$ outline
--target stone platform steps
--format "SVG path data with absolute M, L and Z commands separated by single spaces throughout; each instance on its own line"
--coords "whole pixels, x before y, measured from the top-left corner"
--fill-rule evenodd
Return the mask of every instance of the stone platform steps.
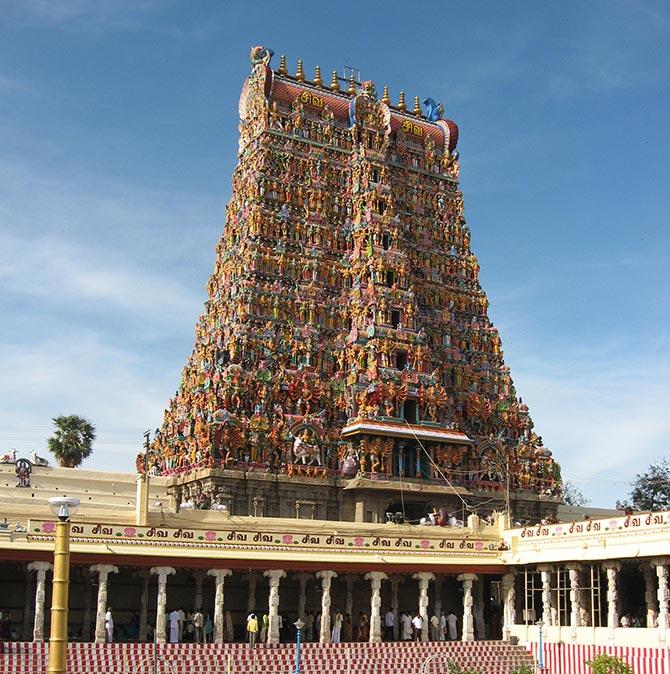
M 295 666 L 295 648 L 294 644 L 262 645 L 251 648 L 245 644 L 169 644 L 157 646 L 150 644 L 70 644 L 68 654 L 68 674 L 179 674 L 292 674 Z M 303 674 L 417 674 L 428 657 L 435 656 L 426 669 L 427 674 L 444 674 L 449 659 L 454 659 L 463 667 L 478 668 L 484 674 L 508 674 L 521 665 L 534 666 L 533 658 L 524 647 L 511 645 L 503 642 L 451 642 L 395 643 L 377 644 L 359 643 L 333 644 L 304 644 L 301 650 L 301 670 Z M 28 643 L 5 644 L 7 652 L 0 657 L 0 673 L 5 674 L 46 674 L 48 645 Z M 154 659 L 157 655 L 158 663 L 154 670 Z

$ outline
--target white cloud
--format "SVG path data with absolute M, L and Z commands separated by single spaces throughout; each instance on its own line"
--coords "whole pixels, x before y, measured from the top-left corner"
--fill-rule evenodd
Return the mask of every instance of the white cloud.
M 546 353 L 539 357 L 512 357 L 512 373 L 519 393 L 529 405 L 537 431 L 562 465 L 564 476 L 578 485 L 592 500 L 594 505 L 612 507 L 617 498 L 625 498 L 630 490 L 629 483 L 655 459 L 670 452 L 670 417 L 667 412 L 670 402 L 667 385 L 670 380 L 670 360 L 662 343 L 649 346 L 604 340 L 601 344 L 571 348 L 566 345 L 561 352 Z M 514 354 L 520 353 L 521 344 L 516 344 Z
M 15 447 L 25 456 L 32 448 L 46 457 L 46 440 L 51 432 L 51 418 L 59 414 L 79 414 L 90 419 L 98 430 L 93 456 L 86 463 L 87 467 L 114 470 L 133 470 L 133 456 L 140 448 L 143 430 L 159 424 L 163 410 L 178 378 L 178 368 L 169 372 L 159 369 L 150 376 L 139 357 L 110 346 L 92 332 L 75 331 L 61 337 L 44 339 L 33 345 L 2 344 L 0 350 L 0 370 L 3 374 L 3 389 L 8 395 L 0 408 L 0 451 Z
M 166 274 L 152 273 L 130 265 L 116 254 L 79 244 L 59 240 L 52 236 L 21 237 L 0 233 L 0 279 L 6 292 L 49 300 L 53 306 L 68 302 L 84 306 L 91 303 L 104 303 L 104 307 L 118 309 L 155 320 L 172 321 L 173 315 L 190 315 L 203 299 Z

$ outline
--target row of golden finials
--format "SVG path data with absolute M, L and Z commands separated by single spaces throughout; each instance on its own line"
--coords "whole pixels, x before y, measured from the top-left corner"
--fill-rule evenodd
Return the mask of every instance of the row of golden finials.
M 394 107 L 404 113 L 407 109 L 404 91 L 399 92 L 399 99 L 396 106 L 392 106 L 389 94 L 389 87 L 384 85 L 381 101 L 389 107 Z M 306 81 L 303 64 L 303 62 L 300 58 L 297 62 L 297 71 L 295 77 L 296 80 L 302 83 Z M 334 92 L 340 92 L 340 86 L 337 71 L 332 71 L 330 90 Z M 315 66 L 315 75 L 312 84 L 318 87 L 324 87 L 320 66 Z M 286 56 L 282 54 L 277 74 L 284 76 L 288 75 Z M 415 96 L 413 114 L 418 117 L 423 117 L 419 96 Z M 353 77 L 349 80 L 348 95 L 354 95 L 357 93 L 356 88 L 356 83 Z

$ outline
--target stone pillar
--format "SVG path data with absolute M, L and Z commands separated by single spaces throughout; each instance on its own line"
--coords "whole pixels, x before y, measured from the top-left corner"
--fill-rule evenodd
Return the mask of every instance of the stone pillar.
M 542 604 L 543 608 L 542 613 L 542 620 L 545 626 L 553 626 L 553 606 L 551 584 L 552 574 L 554 570 L 553 566 L 546 564 L 537 566 L 539 573 L 540 571 L 542 586 Z
M 29 564 L 27 569 L 36 572 L 35 610 L 34 616 L 33 637 L 33 641 L 38 642 L 44 641 L 45 595 L 46 597 L 46 573 L 53 568 L 51 563 L 45 562 L 37 561 Z
M 166 643 L 167 639 L 166 609 L 167 597 L 166 591 L 167 583 L 167 577 L 176 573 L 174 567 L 151 567 L 150 573 L 158 576 L 157 606 L 155 633 L 155 641 L 162 644 Z
M 398 591 L 398 587 L 402 580 L 402 576 L 390 576 L 391 590 L 391 609 L 394 616 L 394 621 L 393 636 L 395 641 L 398 641 L 400 633 L 399 630 L 399 614 Z
M 28 565 L 26 567 L 24 598 L 24 607 L 22 625 L 22 641 L 29 641 L 32 628 L 32 613 L 31 608 L 32 598 L 34 594 L 34 584 L 33 575 Z
M 434 610 L 433 612 L 439 619 L 442 611 L 442 576 L 439 574 L 435 574 L 434 585 Z M 439 630 L 439 624 L 438 626 L 438 632 Z
M 248 589 L 247 610 L 247 614 L 248 614 L 256 610 L 256 593 L 258 577 L 256 573 L 249 573 L 248 575 L 249 585 Z
M 98 592 L 96 614 L 95 643 L 106 643 L 105 617 L 106 611 L 108 606 L 107 595 L 108 575 L 111 573 L 118 573 L 118 567 L 111 565 L 98 564 L 90 567 L 90 572 L 98 574 Z
M 570 620 L 570 629 L 572 641 L 576 640 L 577 634 L 577 628 L 581 622 L 581 601 L 582 597 L 579 585 L 581 567 L 577 564 L 572 564 L 567 566 L 570 584 L 570 595 L 569 593 L 571 607 Z
M 479 638 L 480 640 L 487 639 L 485 620 L 484 622 L 484 583 L 482 578 L 478 577 L 473 583 L 472 591 L 473 599 L 473 626 L 475 634 L 475 639 Z
M 503 605 L 503 621 L 502 632 L 503 640 L 509 641 L 511 637 L 511 631 L 512 627 L 515 623 L 516 618 L 515 601 L 515 587 L 516 571 L 511 571 L 502 576 L 502 581 L 501 585 Z
M 148 608 L 148 597 L 149 571 L 146 569 L 141 569 L 135 574 L 141 579 L 140 598 L 139 625 L 139 631 L 138 638 L 139 642 L 146 642 L 147 638 Z
M 319 632 L 319 639 L 321 644 L 330 643 L 331 639 L 331 583 L 333 578 L 337 576 L 336 572 L 327 570 L 317 572 L 316 577 L 321 579 L 322 583 L 322 593 L 321 616 Z
M 619 626 L 619 612 L 618 589 L 617 583 L 618 577 L 618 573 L 621 568 L 620 562 L 616 561 L 608 561 L 603 563 L 603 567 L 606 571 L 607 577 L 607 589 L 608 617 L 607 622 L 610 633 L 613 636 L 612 630 Z
M 477 574 L 461 574 L 457 576 L 457 580 L 461 581 L 463 585 L 464 596 L 463 603 L 463 628 L 462 641 L 474 641 L 474 629 L 472 588 L 473 583 L 477 578 Z
M 298 611 L 298 617 L 305 622 L 306 608 L 306 594 L 307 584 L 312 575 L 305 573 L 300 573 L 295 575 L 299 582 Z
M 371 572 L 365 575 L 365 579 L 371 581 L 371 597 L 370 626 L 369 643 L 382 642 L 381 609 L 381 581 L 387 578 L 386 574 L 382 572 Z
M 661 558 L 652 560 L 652 564 L 655 568 L 658 581 L 657 597 L 658 601 L 658 614 L 657 623 L 661 639 L 665 640 L 667 631 L 670 627 L 670 592 L 668 586 L 668 567 L 670 564 L 670 558 Z
M 194 604 L 194 608 L 202 610 L 203 608 L 203 583 L 207 573 L 201 570 L 197 570 L 192 573 L 194 579 L 195 585 Z
M 350 615 L 353 621 L 353 587 L 356 579 L 356 575 L 352 574 L 347 574 L 343 576 L 346 584 L 345 611 L 345 615 L 346 614 Z
M 225 578 L 232 574 L 231 569 L 209 569 L 206 574 L 215 578 L 215 598 L 213 634 L 214 643 L 223 643 L 224 633 L 224 586 Z
M 269 610 L 268 643 L 273 644 L 278 644 L 280 639 L 279 620 L 279 583 L 281 579 L 286 576 L 286 571 L 279 569 L 269 570 L 264 572 L 264 576 L 269 577 Z
M 428 590 L 429 582 L 435 579 L 435 574 L 428 572 L 420 572 L 413 575 L 413 578 L 417 579 L 419 583 L 419 613 L 422 620 L 421 641 L 425 642 L 428 641 L 429 630 L 429 626 L 428 603 L 429 605 Z
M 641 569 L 643 574 L 645 591 L 646 617 L 646 628 L 652 628 L 656 626 L 657 612 L 658 608 L 657 599 L 656 574 L 655 569 L 652 564 L 641 564 Z

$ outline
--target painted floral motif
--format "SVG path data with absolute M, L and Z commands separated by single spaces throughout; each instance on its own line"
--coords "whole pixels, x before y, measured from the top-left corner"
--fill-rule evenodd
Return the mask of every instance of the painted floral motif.
M 126 527 L 125 529 L 124 527 L 123 535 L 130 538 L 135 537 L 137 533 L 136 529 L 133 527 Z
M 293 542 L 293 536 L 290 534 L 284 534 L 282 537 L 282 542 L 285 544 L 292 544 Z
M 430 547 L 430 541 L 426 539 L 424 539 L 420 541 L 420 547 L 423 549 L 429 549 Z
M 206 531 L 204 535 L 204 539 L 207 541 L 212 541 L 216 540 L 216 532 L 214 531 L 208 530 L 210 531 Z
M 42 532 L 47 533 L 53 533 L 55 530 L 55 523 L 51 522 L 44 522 L 42 525 Z
M 360 547 L 364 545 L 364 537 L 358 536 L 354 538 L 354 545 L 358 546 Z

